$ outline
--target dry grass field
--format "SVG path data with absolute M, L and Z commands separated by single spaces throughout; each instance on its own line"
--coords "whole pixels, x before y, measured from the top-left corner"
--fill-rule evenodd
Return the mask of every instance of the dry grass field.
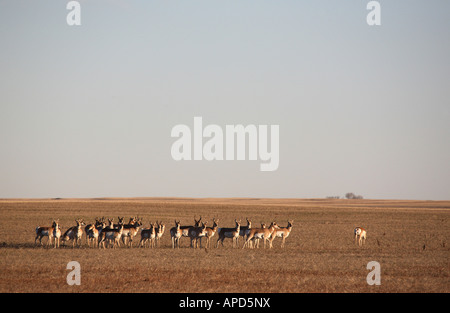
M 337 200 L 325 199 L 234 199 L 129 198 L 113 199 L 0 199 L 0 292 L 230 292 L 283 292 L 423 292 L 450 292 L 449 241 L 450 201 Z M 35 226 L 50 226 L 52 219 L 59 219 L 63 232 L 69 227 L 75 225 L 75 219 L 81 218 L 90 223 L 100 216 L 113 217 L 124 216 L 126 221 L 132 216 L 142 216 L 145 228 L 158 219 L 166 224 L 161 247 L 154 249 L 138 247 L 110 249 L 87 248 L 84 236 L 82 247 L 47 248 L 34 245 Z M 219 218 L 219 227 L 233 227 L 235 219 L 241 219 L 244 226 L 246 217 L 252 220 L 254 228 L 261 222 L 269 223 L 274 220 L 281 226 L 286 226 L 288 219 L 294 220 L 293 229 L 284 249 L 280 248 L 281 240 L 276 238 L 272 249 L 233 249 L 231 239 L 225 239 L 225 247 L 206 249 L 189 249 L 189 238 L 182 238 L 180 249 L 172 250 L 169 230 L 174 224 L 174 219 L 181 220 L 182 225 L 193 225 L 194 216 L 201 216 L 211 226 L 213 217 Z M 66 264 L 71 261 L 78 261 L 81 266 L 81 286 L 69 286 L 66 282 Z M 370 270 L 365 267 L 369 261 L 378 261 L 381 267 L 381 286 L 369 286 L 365 279 Z M 354 242 L 353 230 L 358 225 L 368 230 L 366 244 L 359 248 Z

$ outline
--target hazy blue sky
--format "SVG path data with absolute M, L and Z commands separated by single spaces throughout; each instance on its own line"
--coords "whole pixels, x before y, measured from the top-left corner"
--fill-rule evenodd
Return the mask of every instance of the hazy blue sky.
M 267 0 L 200 0 L 81 1 L 81 26 L 67 26 L 67 0 L 37 1 L 0 0 L 0 197 L 190 196 L 195 197 L 323 197 L 353 192 L 368 198 L 450 200 L 450 0 L 416 1 L 411 0 L 381 1 L 381 26 L 367 26 L 366 0 L 333 1 Z M 171 156 L 171 128 L 177 124 L 192 125 L 194 116 L 203 116 L 203 124 L 276 124 L 280 126 L 280 162 L 278 171 L 259 172 L 260 161 L 174 161 Z

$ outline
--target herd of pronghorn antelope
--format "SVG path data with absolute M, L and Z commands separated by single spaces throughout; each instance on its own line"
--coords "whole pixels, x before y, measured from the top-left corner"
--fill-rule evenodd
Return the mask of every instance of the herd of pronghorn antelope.
M 53 220 L 51 227 L 36 227 L 35 245 L 38 239 L 42 246 L 42 237 L 48 237 L 47 246 L 54 245 L 54 248 L 60 247 L 60 240 L 65 247 L 67 242 L 72 242 L 72 247 L 81 246 L 84 232 L 88 247 L 104 248 L 109 247 L 115 248 L 120 247 L 121 243 L 125 246 L 132 247 L 134 238 L 140 234 L 139 247 L 149 247 L 154 248 L 161 246 L 160 240 L 165 231 L 165 224 L 159 220 L 150 224 L 148 228 L 143 227 L 142 219 L 137 217 L 131 217 L 126 224 L 123 217 L 119 217 L 116 224 L 113 218 L 97 218 L 94 223 L 88 225 L 81 219 L 75 220 L 76 225 L 69 227 L 63 234 L 58 220 Z M 206 239 L 205 248 L 211 248 L 211 238 L 216 237 L 215 247 L 224 246 L 223 242 L 227 238 L 231 239 L 233 248 L 239 248 L 239 240 L 242 236 L 244 242 L 241 248 L 259 248 L 259 241 L 263 240 L 264 247 L 272 248 L 275 238 L 281 238 L 281 248 L 285 248 L 285 241 L 291 233 L 293 225 L 293 220 L 287 220 L 287 227 L 280 226 L 273 220 L 268 227 L 265 223 L 261 223 L 260 227 L 254 228 L 250 219 L 246 218 L 247 225 L 241 225 L 241 220 L 235 220 L 235 227 L 219 227 L 219 220 L 213 217 L 211 227 L 207 227 L 208 222 L 202 222 L 202 216 L 197 220 L 194 216 L 194 225 L 182 226 L 180 221 L 175 220 L 175 226 L 170 229 L 172 248 L 180 248 L 180 239 L 187 236 L 190 240 L 190 248 L 202 248 L 202 238 Z M 357 226 L 354 230 L 355 243 L 361 246 L 366 238 L 366 230 Z

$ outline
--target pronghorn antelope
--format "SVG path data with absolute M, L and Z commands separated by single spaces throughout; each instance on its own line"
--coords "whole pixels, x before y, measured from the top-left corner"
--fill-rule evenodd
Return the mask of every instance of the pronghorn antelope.
M 257 237 L 253 237 L 249 243 L 248 242 L 248 247 L 251 248 L 256 247 L 254 248 L 259 248 L 259 242 L 261 238 Z M 264 222 L 260 222 L 261 228 L 267 228 L 267 226 Z M 250 232 L 247 232 L 247 237 L 249 233 Z M 245 244 L 245 239 L 244 242 Z
M 123 219 L 119 221 L 118 228 L 104 228 L 99 235 L 99 240 L 98 245 L 99 249 L 101 247 L 105 248 L 105 241 L 109 241 L 110 245 L 112 241 L 112 243 L 114 250 L 116 246 L 120 247 L 120 241 L 124 227 L 123 220 Z
M 281 248 L 284 248 L 285 244 L 285 239 L 289 236 L 293 226 L 293 220 L 289 220 L 288 223 L 287 227 L 280 227 L 273 232 L 272 237 L 271 241 L 272 241 L 277 237 L 283 238 L 282 239 Z
M 150 228 L 141 230 L 141 238 L 139 244 L 140 247 L 144 246 L 145 248 L 145 244 L 148 240 L 149 242 L 149 247 L 153 248 L 155 246 L 156 232 L 156 228 L 157 224 L 155 223 L 150 223 Z
M 93 224 L 89 224 L 85 226 L 86 240 L 87 245 L 90 247 L 90 242 L 94 236 L 93 231 L 94 228 L 98 229 L 104 221 L 106 217 L 102 217 L 102 219 L 100 219 L 97 217 L 96 216 L 95 221 Z M 99 237 L 96 235 L 95 234 L 96 239 Z M 105 224 L 106 226 L 106 223 Z
M 124 224 L 124 226 L 132 224 L 133 224 L 139 219 L 136 217 L 130 217 L 128 224 Z
M 196 227 L 191 227 L 189 230 L 189 236 L 191 240 L 191 242 L 190 246 L 194 248 L 198 248 L 199 239 L 202 237 L 206 236 L 206 226 L 207 222 L 203 223 L 202 222 L 202 226 Z M 200 247 L 201 249 L 201 245 L 200 243 Z
M 180 226 L 180 227 L 182 231 L 182 236 L 185 237 L 189 237 L 189 229 L 193 227 L 200 227 L 200 223 L 202 219 L 201 215 L 199 220 L 197 220 L 195 219 L 195 215 L 194 217 L 194 226 Z
M 272 248 L 272 243 L 273 237 L 271 241 L 270 238 L 274 232 L 278 227 L 276 223 L 277 222 L 272 222 L 269 227 L 270 228 L 252 228 L 247 236 L 247 238 L 243 246 L 244 249 L 247 245 L 251 247 L 249 241 L 253 239 L 253 238 L 258 239 L 263 239 L 264 243 L 264 248 L 266 248 L 266 241 L 269 241 L 269 248 Z
M 114 224 L 113 221 L 114 223 L 114 218 L 108 218 L 108 221 L 109 225 L 105 227 L 105 230 L 109 229 L 113 229 L 114 228 Z
M 124 224 L 124 217 L 118 217 L 118 223 L 116 224 L 112 224 L 112 227 L 116 229 L 120 228 L 122 224 L 123 226 Z
M 90 242 L 88 241 L 92 238 L 89 237 L 89 230 L 92 229 L 92 226 L 97 227 L 101 224 L 102 220 L 103 222 L 105 218 L 104 216 L 101 220 L 97 217 L 96 216 L 95 221 L 93 224 L 87 224 L 84 229 L 85 229 L 86 237 L 86 242 L 88 246 L 90 246 Z
M 94 224 L 91 224 L 88 229 L 87 227 L 86 234 L 89 248 L 90 246 L 91 240 L 94 248 L 97 244 L 98 246 L 99 237 L 102 231 L 102 230 L 106 228 L 106 223 L 103 221 L 99 221 Z
M 43 245 L 42 242 L 42 238 L 44 237 L 48 237 L 47 246 L 49 246 L 52 242 L 52 238 L 53 240 L 54 233 L 57 223 L 57 221 L 53 220 L 52 225 L 51 227 L 43 227 L 37 226 L 35 230 L 36 234 L 35 241 L 35 245 L 38 238 L 41 245 Z
M 358 243 L 360 247 L 361 245 L 362 247 L 363 241 L 363 239 L 365 244 L 366 236 L 366 231 L 364 228 L 360 227 L 356 227 L 354 230 L 355 240 L 355 244 Z
M 249 232 L 251 228 L 251 223 L 253 222 L 247 218 L 246 217 L 247 222 L 247 226 L 241 226 L 240 229 L 240 235 L 243 239 L 245 243 L 245 236 L 248 235 Z
M 211 239 L 216 233 L 218 229 L 218 224 L 219 220 L 214 218 L 213 219 L 213 226 L 211 227 L 206 227 L 206 232 L 204 237 L 206 238 L 206 244 L 205 248 L 210 248 L 210 243 Z M 201 246 L 202 236 L 201 238 L 200 236 L 200 248 Z
M 125 225 L 124 226 L 123 232 L 121 238 L 124 245 L 129 245 L 129 247 L 132 247 L 132 243 L 133 239 L 137 234 L 139 232 L 139 228 L 142 226 L 142 222 L 140 218 L 133 218 L 131 219 L 130 219 L 129 223 Z M 126 243 L 125 239 L 128 238 L 127 242 Z
M 158 223 L 157 221 L 156 236 L 156 241 L 155 243 L 156 247 L 160 246 L 160 242 L 161 238 L 164 233 L 165 229 L 165 224 L 161 223 L 163 222 L 161 221 Z
M 75 243 L 80 246 L 81 244 L 81 240 L 83 232 L 82 227 L 86 225 L 81 218 L 77 220 L 75 220 L 75 221 L 77 225 L 75 226 L 70 227 L 64 234 L 62 238 L 63 243 L 64 241 L 64 246 L 66 241 L 72 240 L 72 245 L 74 248 L 75 244 Z
M 172 227 L 170 230 L 171 239 L 172 243 L 172 248 L 176 248 L 175 247 L 179 248 L 179 239 L 181 238 L 182 234 L 181 226 L 180 225 L 180 221 L 176 221 L 175 219 L 175 227 Z
M 253 237 L 251 241 L 248 243 L 248 247 L 253 248 L 253 247 L 258 248 L 259 248 L 259 242 L 261 238 L 257 237 Z M 262 222 L 260 222 L 261 228 L 267 228 L 267 227 L 266 223 Z M 249 233 L 248 231 L 247 235 L 247 237 Z M 245 243 L 245 240 L 244 241 Z
M 197 220 L 195 219 L 195 215 L 194 217 L 194 226 L 180 226 L 182 237 L 189 237 L 189 229 L 191 229 L 193 227 L 200 227 L 200 223 L 202 218 L 201 215 L 199 220 Z M 178 240 L 178 245 L 179 243 L 179 238 Z
M 59 224 L 59 220 L 55 221 L 54 220 L 53 236 L 55 244 L 54 247 L 56 248 L 58 247 L 59 249 L 61 234 L 61 229 Z
M 223 247 L 223 242 L 225 238 L 232 238 L 233 244 L 232 243 L 233 248 L 239 246 L 237 246 L 240 233 L 240 222 L 235 219 L 235 224 L 237 225 L 233 228 L 219 228 L 219 230 L 218 239 L 216 243 L 216 247 L 218 247 L 219 240 L 220 241 Z

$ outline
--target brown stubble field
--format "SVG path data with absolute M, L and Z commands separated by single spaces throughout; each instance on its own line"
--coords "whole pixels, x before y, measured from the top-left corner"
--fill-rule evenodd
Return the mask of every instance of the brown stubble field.
M 341 199 L 215 199 L 149 198 L 103 198 L 99 199 L 0 199 L 0 292 L 223 292 L 275 292 L 446 292 L 450 292 L 449 239 L 450 201 L 345 200 Z M 75 225 L 75 219 L 81 218 L 90 223 L 100 216 L 113 217 L 124 216 L 126 221 L 132 216 L 142 216 L 145 227 L 156 220 L 165 222 L 166 230 L 162 239 L 162 246 L 156 249 L 136 247 L 137 237 L 133 248 L 104 249 L 88 248 L 83 237 L 83 247 L 51 249 L 34 246 L 35 226 L 50 226 L 52 219 L 59 219 L 63 232 L 69 227 Z M 174 219 L 181 220 L 182 225 L 192 225 L 195 217 L 201 216 L 211 226 L 213 217 L 219 220 L 219 227 L 232 227 L 236 218 L 246 225 L 246 217 L 252 220 L 254 228 L 261 222 L 269 223 L 274 220 L 281 226 L 287 226 L 287 219 L 294 220 L 293 229 L 284 249 L 280 249 L 281 239 L 275 239 L 273 249 L 232 249 L 231 239 L 225 240 L 225 248 L 197 249 L 189 248 L 189 238 L 182 238 L 180 249 L 172 250 L 169 230 L 174 224 Z M 78 261 L 81 266 L 81 286 L 70 286 L 66 283 L 67 265 L 71 261 Z M 381 267 L 381 286 L 369 286 L 365 279 L 370 270 L 365 267 L 369 261 L 378 261 Z M 362 225 L 367 231 L 367 242 L 360 248 L 354 244 L 353 228 Z

